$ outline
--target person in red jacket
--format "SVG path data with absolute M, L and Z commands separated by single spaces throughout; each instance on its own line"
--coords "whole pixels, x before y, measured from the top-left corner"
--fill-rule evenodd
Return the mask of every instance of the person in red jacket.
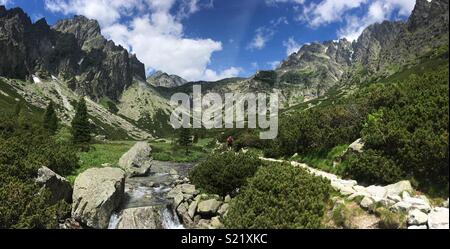
M 234 141 L 234 140 L 232 136 L 229 136 L 227 139 L 227 144 L 230 149 L 233 145 Z

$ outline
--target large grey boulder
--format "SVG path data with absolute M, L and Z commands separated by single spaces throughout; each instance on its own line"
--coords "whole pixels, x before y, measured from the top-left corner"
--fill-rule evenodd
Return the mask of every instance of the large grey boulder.
M 200 215 L 212 215 L 216 214 L 218 210 L 222 203 L 222 202 L 215 199 L 210 199 L 208 200 L 202 201 L 198 204 L 197 211 Z
M 401 181 L 397 183 L 386 186 L 385 185 L 386 192 L 387 190 L 387 195 L 400 195 L 404 192 L 406 191 L 411 193 L 413 190 L 410 181 L 405 180 L 407 181 Z
M 192 227 L 193 225 L 193 219 L 190 217 L 189 212 L 189 206 L 187 202 L 183 202 L 176 208 L 176 212 L 181 219 L 184 225 L 185 225 L 188 227 Z
M 373 205 L 374 203 L 374 202 L 373 198 L 372 198 L 368 196 L 364 197 L 360 203 L 360 206 L 363 208 L 367 209 Z
M 428 213 L 430 212 L 431 208 L 431 206 L 428 199 L 424 196 L 420 196 L 418 197 L 409 197 L 403 198 L 403 202 L 409 203 L 411 205 L 411 209 L 417 209 L 423 212 Z
M 150 170 L 152 163 L 151 153 L 152 149 L 147 142 L 137 142 L 133 147 L 120 158 L 119 163 L 119 167 L 125 170 L 128 176 L 132 177 L 137 176 L 144 176 L 148 174 Z
M 407 221 L 408 225 L 415 225 L 417 226 L 426 224 L 428 220 L 428 215 L 420 211 L 421 210 L 414 209 L 409 212 L 408 215 Z
M 364 145 L 365 145 L 361 138 L 355 141 L 351 144 L 349 145 L 348 150 L 349 151 L 357 152 L 358 153 L 362 153 L 363 151 Z
M 449 209 L 447 208 L 435 208 L 429 213 L 428 220 L 428 225 L 429 229 L 449 229 Z
M 107 229 L 111 214 L 120 206 L 124 196 L 125 180 L 125 172 L 118 168 L 92 168 L 87 170 L 78 176 L 75 181 L 73 194 L 72 217 L 91 228 Z
M 163 229 L 162 216 L 163 216 L 161 207 L 156 206 L 150 206 L 146 207 L 131 208 L 123 210 L 122 215 L 119 222 L 118 221 L 117 229 Z
M 387 192 L 386 188 L 385 188 L 381 186 L 377 186 L 373 185 L 368 187 L 367 186 L 366 190 L 374 200 L 375 202 L 379 202 L 380 201 L 386 197 Z
M 71 185 L 68 180 L 67 180 L 46 167 L 41 167 L 38 171 L 38 175 L 35 181 L 41 188 L 47 190 L 51 193 L 50 200 L 51 204 L 57 203 L 62 200 L 67 201 L 65 202 L 70 203 L 72 199 L 72 189 Z

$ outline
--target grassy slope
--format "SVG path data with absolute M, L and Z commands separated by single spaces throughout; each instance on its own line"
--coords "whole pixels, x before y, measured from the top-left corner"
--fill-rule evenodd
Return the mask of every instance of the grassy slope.
M 206 158 L 211 151 L 210 142 L 211 144 L 212 139 L 207 138 L 205 139 L 200 139 L 198 143 L 189 148 L 189 152 L 186 154 L 186 149 L 175 144 L 169 140 L 166 142 L 158 142 L 154 141 L 150 143 L 153 150 L 152 153 L 154 159 L 161 161 L 186 162 L 196 162 Z
M 376 83 L 388 84 L 406 79 L 413 74 L 419 75 L 436 70 L 439 68 L 447 66 L 449 62 L 448 57 L 448 48 L 437 54 L 428 54 L 419 59 L 421 61 L 413 66 L 406 66 L 403 70 L 383 79 L 381 79 L 375 82 L 367 82 L 361 87 L 363 87 Z M 339 166 L 335 166 L 334 162 L 339 162 L 339 157 L 349 145 L 340 145 L 328 151 L 306 155 L 298 155 L 290 159 L 295 160 L 300 162 L 309 164 L 313 167 L 333 173 L 337 173 L 339 170 Z M 290 112 L 294 112 L 303 111 L 309 108 L 320 108 L 327 105 L 332 105 L 333 103 L 341 98 L 349 96 L 346 93 L 353 91 L 345 87 L 334 87 L 324 96 L 318 99 L 291 107 L 283 111 L 282 113 L 287 114 Z
M 125 153 L 134 145 L 135 141 L 119 141 L 115 142 L 106 143 L 98 144 L 94 144 L 89 152 L 79 152 L 80 162 L 80 166 L 77 170 L 67 177 L 69 181 L 73 183 L 76 177 L 81 173 L 90 168 L 99 167 L 103 167 L 102 165 L 108 164 L 112 167 L 117 167 L 118 162 L 121 156 Z

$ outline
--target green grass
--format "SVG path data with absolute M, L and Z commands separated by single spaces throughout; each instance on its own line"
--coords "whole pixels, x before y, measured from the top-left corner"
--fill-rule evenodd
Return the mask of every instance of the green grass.
M 117 167 L 118 162 L 121 156 L 129 150 L 135 143 L 134 141 L 117 141 L 119 142 L 114 142 L 98 144 L 93 144 L 89 152 L 79 152 L 80 162 L 80 166 L 77 170 L 66 178 L 72 183 L 74 182 L 76 177 L 81 173 L 90 168 L 102 167 L 102 165 L 107 163 L 111 165 L 111 167 Z
M 310 166 L 327 172 L 334 173 L 334 174 L 339 173 L 339 167 L 335 167 L 334 164 L 335 161 L 339 161 L 339 157 L 343 155 L 344 151 L 348 148 L 348 145 L 340 145 L 335 147 L 329 151 L 325 152 L 313 153 L 303 156 L 297 156 L 290 159 L 295 160 L 307 164 Z
M 183 162 L 197 162 L 207 157 L 211 150 L 210 145 L 212 139 L 207 138 L 205 139 L 200 139 L 198 143 L 190 147 L 187 154 L 185 148 L 181 146 L 177 145 L 173 142 L 169 140 L 169 142 L 157 142 L 155 141 L 149 143 L 152 148 L 152 155 L 154 160 L 162 161 Z

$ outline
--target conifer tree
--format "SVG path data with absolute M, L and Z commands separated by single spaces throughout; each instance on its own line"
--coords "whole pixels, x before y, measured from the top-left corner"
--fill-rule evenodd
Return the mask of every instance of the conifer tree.
M 54 104 L 53 101 L 49 101 L 51 102 L 49 103 L 43 117 L 43 127 L 47 130 L 53 134 L 57 131 L 58 127 L 58 119 L 54 108 Z
M 184 146 L 186 150 L 186 155 L 189 151 L 189 148 L 192 144 L 191 132 L 189 128 L 181 128 L 179 133 L 179 137 L 178 141 L 179 145 Z
M 91 140 L 91 130 L 88 115 L 87 107 L 84 98 L 81 98 L 78 104 L 76 109 L 76 113 L 74 118 L 72 121 L 72 138 L 74 143 L 80 145 L 87 145 Z

